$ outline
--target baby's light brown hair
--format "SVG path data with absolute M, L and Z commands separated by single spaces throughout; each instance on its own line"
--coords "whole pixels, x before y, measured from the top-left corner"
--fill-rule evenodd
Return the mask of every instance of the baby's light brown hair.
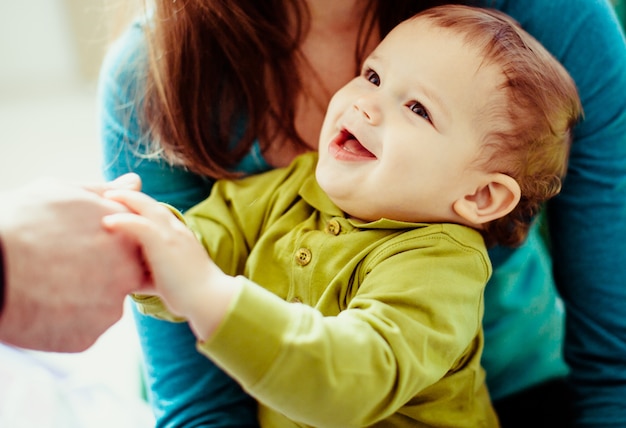
M 574 81 L 562 65 L 535 39 L 510 17 L 496 10 L 456 5 L 448 5 L 429 9 L 412 18 L 427 19 L 430 24 L 463 35 L 469 46 L 476 47 L 484 56 L 483 63 L 496 66 L 502 70 L 503 80 L 494 83 L 496 92 L 503 94 L 478 116 L 478 120 L 485 120 L 481 127 L 487 130 L 481 142 L 482 151 L 478 157 L 479 167 L 506 174 L 515 179 L 521 188 L 521 200 L 510 214 L 485 224 L 482 231 L 488 245 L 518 246 L 526 237 L 533 219 L 545 201 L 559 193 L 566 172 L 573 127 L 582 116 L 582 107 Z

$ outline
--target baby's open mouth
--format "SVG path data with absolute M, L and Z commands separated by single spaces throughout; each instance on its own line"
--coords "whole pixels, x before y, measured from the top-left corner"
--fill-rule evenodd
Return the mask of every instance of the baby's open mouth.
M 336 144 L 340 149 L 356 156 L 362 157 L 375 158 L 376 156 L 364 147 L 353 134 L 344 129 L 340 133 L 340 134 L 336 140 Z

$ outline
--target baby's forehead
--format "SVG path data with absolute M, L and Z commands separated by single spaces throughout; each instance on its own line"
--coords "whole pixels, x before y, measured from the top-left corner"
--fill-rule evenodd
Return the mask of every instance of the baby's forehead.
M 444 26 L 432 17 L 418 15 L 401 23 L 388 34 L 391 43 L 399 43 L 403 40 L 416 40 L 427 36 L 430 44 L 438 45 L 438 53 L 440 58 L 447 58 L 452 66 L 458 59 L 456 55 L 459 50 L 470 55 L 478 66 L 470 70 L 465 68 L 458 71 L 478 73 L 483 69 L 489 69 L 489 72 L 496 72 L 504 77 L 506 57 L 496 55 L 494 47 L 497 43 L 497 38 L 490 29 L 482 28 L 478 25 L 456 25 Z M 413 53 L 419 55 L 418 51 Z M 459 59 L 459 63 L 463 62 Z
M 454 61 L 454 52 L 459 49 L 470 50 L 475 58 L 486 58 L 488 53 L 485 48 L 491 38 L 486 32 L 472 31 L 465 27 L 447 26 L 442 25 L 431 17 L 418 15 L 399 24 L 383 39 L 381 46 L 403 44 L 410 49 L 406 53 L 408 55 L 414 54 L 418 55 L 421 53 L 417 50 L 417 46 L 424 46 L 421 42 L 427 40 L 429 44 L 438 46 L 440 56 L 445 57 L 446 53 L 450 52 L 449 60 Z M 415 52 L 410 50 L 411 46 L 416 46 Z
M 504 75 L 504 64 L 490 53 L 490 44 L 494 36 L 487 31 L 482 31 L 476 28 L 449 26 L 443 26 L 431 17 L 418 15 L 399 24 L 385 37 L 379 47 L 393 61 L 408 61 L 413 56 L 423 56 L 426 61 L 436 61 L 446 64 L 460 73 L 477 75 L 483 70 Z M 398 49 L 403 49 L 399 56 Z

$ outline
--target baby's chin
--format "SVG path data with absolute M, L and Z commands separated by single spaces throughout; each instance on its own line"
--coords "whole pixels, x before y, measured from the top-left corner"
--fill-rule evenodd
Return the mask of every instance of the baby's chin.
M 318 179 L 319 185 L 333 203 L 335 205 L 343 212 L 346 217 L 366 222 L 377 220 L 371 218 L 370 208 L 369 204 L 364 203 L 365 201 L 354 198 L 353 193 L 344 191 L 339 192 L 331 185 L 325 185 L 325 182 Z

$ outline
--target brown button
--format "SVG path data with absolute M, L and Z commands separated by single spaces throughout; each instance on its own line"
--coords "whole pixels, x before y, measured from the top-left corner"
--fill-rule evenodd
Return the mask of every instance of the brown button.
M 327 228 L 326 227 L 327 232 L 332 234 L 336 236 L 337 235 L 341 232 L 341 226 L 339 222 L 335 219 L 331 219 L 328 223 Z
M 297 263 L 302 266 L 309 264 L 312 258 L 312 254 L 311 251 L 305 248 L 301 248 L 297 250 L 295 257 L 296 263 Z

